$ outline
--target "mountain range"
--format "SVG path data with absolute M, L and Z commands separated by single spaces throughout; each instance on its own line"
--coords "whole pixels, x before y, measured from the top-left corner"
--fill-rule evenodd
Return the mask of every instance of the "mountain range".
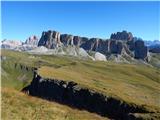
M 115 33 L 112 33 L 109 39 L 94 38 L 90 38 L 78 36 L 76 36 L 68 34 L 61 34 L 61 33 L 54 30 L 47 30 L 49 31 L 44 31 L 41 36 L 39 40 L 38 37 L 34 35 L 29 37 L 24 43 L 19 41 L 13 41 L 5 40 L 1 41 L 1 48 L 10 49 L 20 51 L 26 51 L 33 54 L 55 54 L 66 55 L 79 56 L 91 58 L 93 61 L 97 58 L 100 60 L 106 60 L 125 61 L 129 61 L 139 59 L 144 61 L 147 62 L 150 60 L 150 52 L 156 53 L 160 53 L 160 41 L 157 40 L 153 41 L 144 41 L 134 36 L 133 36 L 131 32 L 124 31 Z M 99 55 L 99 57 L 94 58 L 96 57 L 95 56 Z

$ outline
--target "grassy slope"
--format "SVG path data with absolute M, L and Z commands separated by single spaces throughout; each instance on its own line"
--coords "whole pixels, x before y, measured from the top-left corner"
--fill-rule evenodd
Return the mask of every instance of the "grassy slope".
M 118 64 L 110 62 L 97 62 L 80 60 L 78 59 L 65 56 L 64 57 L 60 56 L 47 56 L 29 55 L 25 53 L 14 52 L 12 51 L 8 51 L 4 50 L 6 51 L 2 51 L 2 55 L 8 56 L 8 58 L 16 59 L 19 63 L 22 63 L 28 66 L 36 66 L 36 67 L 40 66 L 39 72 L 42 76 L 52 78 L 56 78 L 64 80 L 71 80 L 76 82 L 80 84 L 81 86 L 90 88 L 91 89 L 96 90 L 105 94 L 116 97 L 116 98 L 124 100 L 129 103 L 135 103 L 133 104 L 144 105 L 148 109 L 152 111 L 152 110 L 156 110 L 160 111 L 160 100 L 159 102 L 160 96 L 160 70 L 157 68 L 142 65 L 126 64 Z M 3 75 L 2 78 L 4 78 Z M 3 85 L 3 80 L 2 83 Z
M 139 105 L 152 106 L 160 107 L 159 96 L 160 98 L 160 71 L 150 67 L 144 66 L 139 65 L 139 66 L 135 65 L 119 64 L 108 63 L 102 62 L 97 62 L 96 64 L 93 62 L 80 62 L 78 61 L 59 68 L 55 68 L 46 66 L 41 67 L 39 70 L 39 74 L 40 74 L 45 77 L 54 78 L 70 81 L 71 80 L 76 82 L 83 86 L 87 87 L 94 90 L 101 92 L 107 95 L 113 96 L 126 101 L 130 103 L 134 103 Z
M 11 89 L 6 88 L 2 88 L 2 119 L 5 120 L 94 120 L 105 120 L 108 118 L 104 118 L 92 113 L 90 113 L 86 111 L 74 109 L 67 106 L 58 104 L 59 103 L 52 102 L 29 96 L 25 94 L 19 92 L 15 90 L 10 88 Z
M 20 90 L 25 86 L 30 83 L 30 80 L 31 82 L 33 76 L 33 72 L 31 70 L 27 71 L 24 68 L 23 71 L 20 67 L 20 64 L 17 65 L 15 69 L 15 67 L 14 60 L 5 60 L 7 61 L 2 61 L 2 70 L 1 68 L 2 76 L 2 87 L 6 87 L 15 88 L 16 90 Z
M 160 68 L 160 53 L 151 53 L 151 57 L 152 55 L 150 62 L 149 63 L 158 68 Z
M 19 66 L 15 69 L 15 64 L 13 63 L 18 63 L 23 65 L 32 67 L 37 66 L 42 64 L 48 65 L 47 61 L 44 61 L 38 57 L 32 57 L 24 53 L 2 50 L 2 56 L 6 56 L 6 60 L 2 62 L 1 70 L 2 74 L 1 73 L 2 86 L 1 91 L 2 89 L 2 105 L 1 103 L 2 109 L 2 119 L 5 120 L 45 120 L 75 120 L 92 120 L 94 119 L 99 120 L 108 119 L 99 116 L 95 114 L 85 111 L 71 108 L 67 106 L 58 104 L 59 103 L 52 102 L 29 96 L 20 92 L 19 91 L 26 85 L 30 82 L 32 78 L 32 74 L 31 71 L 26 72 L 25 70 L 21 70 Z M 29 82 L 24 82 L 22 81 L 26 80 Z M 37 61 L 41 61 L 42 62 L 37 62 Z

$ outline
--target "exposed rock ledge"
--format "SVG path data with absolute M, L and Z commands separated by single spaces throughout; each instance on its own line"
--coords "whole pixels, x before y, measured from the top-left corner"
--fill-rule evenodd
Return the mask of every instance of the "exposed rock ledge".
M 69 82 L 61 80 L 53 79 L 43 78 L 35 72 L 34 73 L 34 77 L 30 85 L 24 88 L 22 91 L 28 93 L 29 95 L 41 97 L 41 98 L 49 100 L 54 101 L 74 107 L 79 109 L 83 109 L 87 110 L 91 112 L 94 112 L 103 116 L 106 116 L 113 119 L 135 119 L 135 117 L 129 113 L 148 113 L 144 108 L 140 106 L 127 104 L 127 103 L 123 101 L 123 102 L 112 97 L 106 96 L 100 93 L 90 90 L 89 89 L 80 87 L 77 83 L 70 81 L 72 82 Z

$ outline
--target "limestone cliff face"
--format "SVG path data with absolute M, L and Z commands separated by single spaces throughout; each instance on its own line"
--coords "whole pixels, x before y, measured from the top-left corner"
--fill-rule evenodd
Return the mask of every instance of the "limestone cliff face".
M 144 41 L 139 40 L 135 42 L 135 58 L 137 59 L 141 59 L 145 60 L 146 59 L 147 60 L 148 53 L 148 49 L 147 46 L 144 45 Z
M 123 46 L 119 44 L 121 43 L 119 42 L 114 41 L 114 40 L 110 42 L 110 41 L 97 38 L 92 38 L 90 39 L 86 37 L 74 36 L 67 34 L 61 34 L 60 36 L 60 33 L 55 31 L 47 31 L 49 32 L 44 32 L 43 31 L 42 36 L 38 44 L 38 46 L 44 46 L 51 49 L 55 49 L 54 48 L 63 44 L 65 46 L 71 45 L 74 46 L 82 47 L 84 49 L 90 51 L 88 50 L 99 52 L 105 54 L 108 52 L 116 53 L 120 54 L 121 52 L 121 47 Z M 119 49 L 120 51 L 118 51 Z M 115 46 L 117 47 L 114 47 Z
M 110 46 L 110 52 L 113 53 L 117 54 L 121 54 L 123 46 L 123 43 L 121 41 L 113 40 L 109 42 L 111 43 L 109 44 Z
M 60 40 L 65 46 L 68 45 L 74 45 L 73 40 L 73 36 L 68 34 L 63 34 L 60 36 Z
M 86 50 L 92 50 L 95 43 L 94 39 L 85 38 L 85 40 L 83 37 L 84 42 L 83 40 L 83 43 L 79 46 Z
M 75 107 L 79 109 L 84 109 L 90 111 L 90 112 L 94 112 L 101 115 L 116 119 L 128 119 L 130 118 L 129 113 L 146 113 L 147 111 L 142 107 L 134 105 L 135 106 L 130 105 L 123 101 L 121 101 L 112 97 L 110 97 L 89 89 L 88 88 L 84 88 L 72 81 L 67 82 L 63 80 L 51 79 L 44 78 L 39 75 L 35 72 L 34 75 L 34 77 L 30 85 L 24 88 L 22 91 L 29 93 L 29 95 L 37 96 L 39 97 L 53 101 L 57 101 L 57 102 L 65 104 L 70 106 Z
M 47 32 L 43 32 L 42 35 L 42 36 L 39 41 L 38 46 L 44 46 L 50 49 L 52 49 L 60 45 L 61 45 L 60 38 L 60 33 L 56 31 L 51 31 L 51 30 Z
M 143 41 L 134 41 L 134 39 L 132 33 L 124 31 L 112 34 L 109 40 L 106 40 L 98 38 L 91 38 L 76 36 L 71 35 L 67 34 L 60 34 L 59 32 L 50 30 L 47 32 L 43 32 L 40 40 L 39 41 L 38 46 L 44 46 L 48 48 L 53 49 L 60 46 L 67 46 L 69 45 L 73 46 L 80 47 L 87 51 L 94 51 L 99 52 L 105 55 L 110 54 L 117 54 L 121 55 L 123 49 L 125 50 L 127 54 L 133 52 L 136 59 L 138 59 L 147 60 L 148 54 L 148 50 Z

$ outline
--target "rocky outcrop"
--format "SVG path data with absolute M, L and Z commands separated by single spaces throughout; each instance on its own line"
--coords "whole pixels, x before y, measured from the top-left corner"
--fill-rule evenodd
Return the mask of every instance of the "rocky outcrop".
M 143 107 L 129 104 L 123 101 L 121 101 L 112 97 L 107 96 L 90 89 L 81 87 L 81 86 L 76 83 L 72 81 L 66 82 L 68 81 L 61 80 L 44 78 L 39 75 L 35 72 L 34 75 L 34 77 L 30 85 L 24 88 L 22 91 L 27 93 L 30 95 L 37 96 L 42 98 L 47 99 L 51 101 L 56 101 L 60 103 L 65 104 L 70 106 L 75 107 L 79 109 L 83 109 L 87 110 L 91 112 L 95 112 L 95 113 L 115 119 L 128 119 L 129 117 L 129 113 L 145 113 L 147 112 Z
M 38 44 L 38 46 L 44 46 L 50 49 L 53 49 L 59 46 L 73 46 L 82 48 L 87 51 L 93 51 L 98 52 L 102 54 L 107 55 L 115 54 L 120 55 L 122 54 L 122 50 L 126 52 L 124 53 L 127 54 L 132 57 L 135 56 L 136 59 L 140 59 L 145 60 L 147 61 L 148 57 L 148 50 L 146 46 L 139 40 L 135 40 L 132 34 L 132 33 L 125 31 L 119 32 L 112 34 L 109 40 L 105 40 L 98 38 L 90 38 L 90 39 L 86 37 L 75 36 L 67 34 L 61 34 L 60 36 L 60 33 L 55 31 L 47 31 L 49 32 L 44 32 L 43 31 L 42 36 Z
M 121 32 L 119 32 L 111 34 L 110 39 L 119 40 L 128 40 L 129 41 L 133 39 L 133 36 L 131 32 L 123 31 Z
M 73 36 L 72 35 L 64 34 L 60 36 L 60 40 L 65 46 L 70 45 L 74 45 L 73 40 Z
M 133 40 L 129 41 L 127 41 L 127 45 L 129 49 L 129 50 L 134 51 L 135 49 L 135 41 Z
M 127 43 L 128 47 L 130 51 L 127 52 L 133 51 L 134 53 L 134 58 L 143 60 L 148 61 L 149 61 L 149 51 L 147 46 L 145 46 L 144 41 L 140 40 L 135 40 L 137 41 L 132 40 L 131 41 L 127 41 Z
M 115 40 L 111 40 L 110 42 L 109 40 L 109 48 L 111 49 L 109 49 L 111 53 L 120 54 L 121 54 L 123 46 L 123 43 L 120 41 Z
M 146 60 L 147 62 L 148 56 L 148 50 L 147 46 L 144 45 L 144 41 L 138 40 L 135 42 L 135 49 L 134 54 L 135 52 L 135 58 L 138 59 Z
M 71 45 L 73 46 L 77 46 L 83 48 L 85 50 L 90 51 L 94 51 L 99 52 L 103 54 L 105 54 L 109 52 L 114 53 L 120 54 L 122 49 L 122 45 L 121 42 L 113 41 L 110 42 L 110 41 L 97 38 L 92 38 L 90 39 L 86 37 L 73 36 L 68 34 L 61 34 L 60 36 L 60 33 L 55 31 L 47 31 L 49 32 L 44 32 L 43 31 L 42 36 L 38 44 L 38 46 L 44 46 L 50 49 L 60 45 L 61 44 L 63 44 L 65 46 Z
M 107 53 L 109 49 L 108 48 L 108 43 L 109 45 L 108 41 L 101 39 L 94 39 L 96 40 L 95 43 L 94 48 L 93 46 L 93 51 L 99 52 L 103 54 L 106 54 Z
M 74 36 L 73 40 L 73 44 L 76 46 L 80 46 L 82 44 L 83 40 L 84 42 L 88 40 L 88 38 L 82 38 L 78 36 Z
M 109 43 L 109 41 L 108 40 L 98 39 L 100 38 L 96 38 L 86 39 L 85 37 L 85 39 L 80 46 L 81 47 L 86 50 L 88 51 L 92 51 L 99 52 L 106 55 L 110 50 Z
M 33 71 L 38 69 L 37 68 L 28 66 L 18 63 L 13 63 L 15 69 L 20 69 L 21 71 L 25 71 L 26 72 L 30 71 L 35 72 Z
M 93 47 L 95 43 L 95 39 L 91 38 L 93 39 L 83 38 L 83 43 L 79 46 L 88 51 L 93 49 Z
M 60 38 L 60 33 L 56 31 L 53 31 L 49 30 L 48 32 L 44 32 L 43 31 L 42 36 L 39 41 L 38 46 L 44 46 L 50 49 L 53 49 L 61 45 Z
M 68 34 L 64 34 L 60 35 L 60 33 L 55 31 L 49 31 L 47 32 L 43 32 L 42 36 L 38 44 L 38 46 L 42 46 L 42 45 L 48 48 L 54 48 L 61 43 L 65 46 L 69 45 L 73 45 L 76 46 L 81 47 L 85 50 L 90 51 L 88 50 L 99 52 L 103 54 L 105 54 L 109 52 L 117 54 L 121 54 L 122 49 L 123 47 L 122 42 L 114 40 L 105 40 L 97 38 L 92 38 L 90 39 L 85 37 L 73 36 Z

